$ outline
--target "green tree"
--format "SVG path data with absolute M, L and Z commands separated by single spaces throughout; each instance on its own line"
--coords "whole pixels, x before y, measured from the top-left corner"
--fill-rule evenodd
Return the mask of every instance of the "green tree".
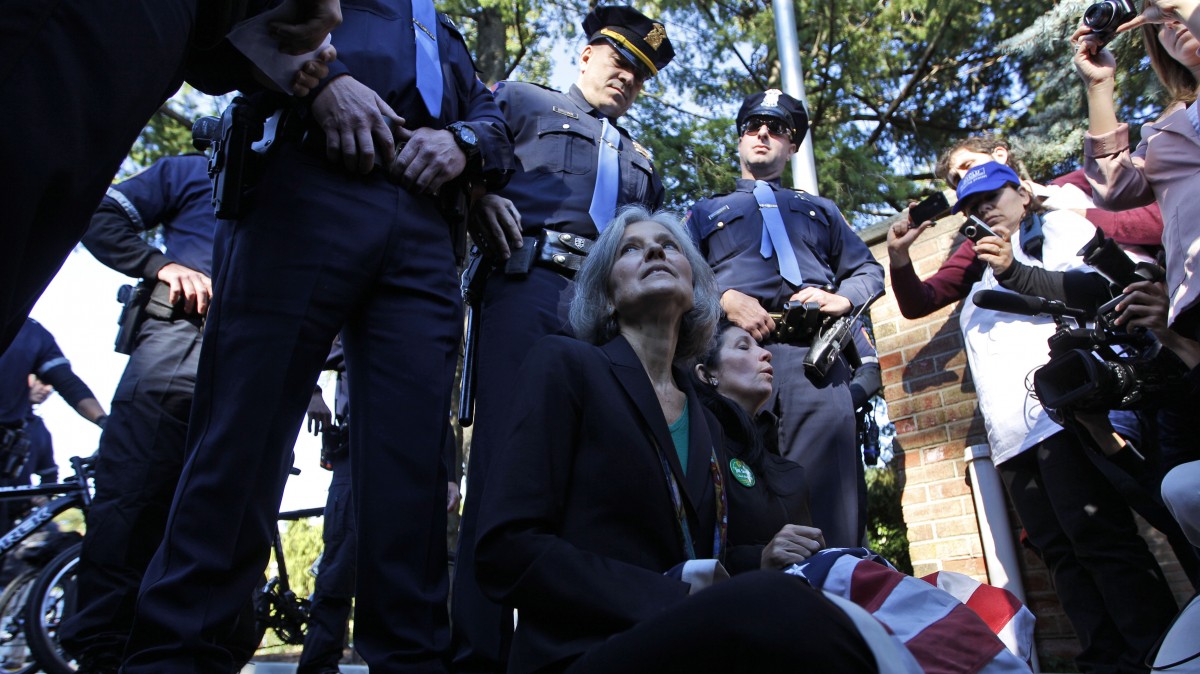
M 323 524 L 313 519 L 302 519 L 287 523 L 282 539 L 291 588 L 299 597 L 309 597 L 313 592 L 316 578 L 308 571 L 324 548 L 322 538 Z

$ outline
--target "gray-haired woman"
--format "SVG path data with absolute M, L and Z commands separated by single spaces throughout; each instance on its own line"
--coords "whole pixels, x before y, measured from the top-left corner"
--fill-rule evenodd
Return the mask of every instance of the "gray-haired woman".
M 800 580 L 774 572 L 748 573 L 691 596 L 726 574 L 718 562 L 725 556 L 728 481 L 722 468 L 720 427 L 698 400 L 682 362 L 704 351 L 720 313 L 713 276 L 674 216 L 633 207 L 623 210 L 604 230 L 580 272 L 570 317 L 579 340 L 554 336 L 537 343 L 513 392 L 520 397 L 512 428 L 483 496 L 477 563 L 479 584 L 495 599 L 520 610 L 509 670 L 558 672 L 771 671 L 877 671 L 872 655 L 850 619 Z

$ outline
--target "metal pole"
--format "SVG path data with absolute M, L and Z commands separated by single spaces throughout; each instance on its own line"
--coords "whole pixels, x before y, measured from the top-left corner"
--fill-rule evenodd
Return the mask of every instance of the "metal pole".
M 803 102 L 807 110 L 808 106 L 803 81 L 793 0 L 772 0 L 774 12 L 779 56 L 782 70 L 783 88 L 784 92 Z M 811 128 L 792 160 L 793 186 L 813 194 L 818 194 L 815 164 L 811 141 L 812 133 Z

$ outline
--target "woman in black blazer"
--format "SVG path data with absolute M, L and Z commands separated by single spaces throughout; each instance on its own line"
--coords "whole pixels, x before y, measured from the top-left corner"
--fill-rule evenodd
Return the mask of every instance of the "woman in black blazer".
M 774 572 L 755 572 L 703 589 L 725 575 L 720 563 L 726 552 L 729 478 L 721 461 L 721 428 L 702 406 L 681 363 L 702 353 L 720 313 L 713 276 L 674 216 L 629 206 L 604 230 L 579 273 L 570 321 L 579 339 L 548 337 L 536 344 L 513 391 L 520 398 L 510 434 L 483 495 L 476 573 L 485 593 L 520 611 L 509 663 L 512 672 L 722 672 L 753 671 L 874 672 L 874 660 L 849 618 L 798 579 Z

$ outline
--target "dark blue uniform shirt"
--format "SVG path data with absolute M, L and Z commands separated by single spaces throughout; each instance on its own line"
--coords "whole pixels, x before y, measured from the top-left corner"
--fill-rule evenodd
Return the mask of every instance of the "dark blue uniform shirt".
M 439 12 L 438 41 L 458 41 L 462 49 L 440 48 L 445 86 L 439 120 L 431 119 L 416 87 L 416 52 L 410 0 L 342 0 L 343 23 L 333 31 L 332 40 L 338 53 L 326 82 L 342 74 L 348 74 L 374 91 L 399 115 L 406 120 L 405 127 L 409 129 L 428 127 L 439 129 L 456 120 L 465 120 L 479 138 L 484 172 L 511 168 L 507 129 L 503 119 L 493 104 L 492 95 L 478 78 L 463 37 L 449 20 Z
M 53 337 L 45 328 L 32 319 L 26 319 L 25 323 L 10 346 L 0 357 L 0 425 L 18 425 L 33 413 L 29 395 L 28 374 L 34 374 L 44 381 L 53 385 L 72 407 L 82 399 L 94 396 L 85 384 L 71 371 L 69 362 L 60 350 Z
M 211 203 L 212 186 L 207 174 L 208 160 L 202 154 L 161 158 L 150 167 L 109 190 L 99 210 L 82 242 L 97 259 L 108 266 L 129 276 L 154 278 L 159 270 L 169 262 L 175 262 L 211 277 L 214 234 L 216 220 Z M 166 254 L 139 238 L 138 233 L 161 225 Z
M 522 228 L 525 233 L 536 233 L 544 227 L 594 237 L 597 233 L 589 211 L 593 194 L 602 123 L 601 113 L 588 103 L 576 85 L 565 93 L 527 83 L 502 81 L 495 91 L 496 100 L 514 134 L 514 153 L 516 157 L 516 172 L 499 194 L 513 202 L 521 216 Z M 619 155 L 620 190 L 617 201 L 618 206 L 637 203 L 653 210 L 662 206 L 665 191 L 645 150 L 635 143 L 627 131 L 617 126 L 621 136 Z
M 763 223 L 757 200 L 753 193 L 755 180 L 738 179 L 735 192 L 701 200 L 693 205 L 687 219 L 688 229 L 715 272 L 720 290 L 734 289 L 758 299 L 767 311 L 779 311 L 798 289 L 781 277 L 775 254 L 765 260 L 760 253 Z M 884 271 L 861 239 L 854 233 L 833 201 L 802 192 L 783 188 L 773 182 L 774 194 L 796 256 L 803 280 L 801 287 L 831 284 L 857 308 L 883 287 Z

